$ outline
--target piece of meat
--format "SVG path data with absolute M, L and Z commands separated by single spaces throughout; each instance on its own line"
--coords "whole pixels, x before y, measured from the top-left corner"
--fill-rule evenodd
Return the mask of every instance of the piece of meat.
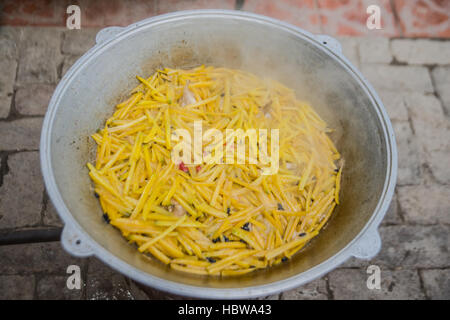
M 186 211 L 177 201 L 172 199 L 171 204 L 172 202 L 173 208 L 172 212 L 175 216 L 179 217 L 182 217 L 186 212 Z
M 294 164 L 290 162 L 286 162 L 286 169 L 290 170 L 295 168 L 296 167 L 295 164 Z
M 197 102 L 194 95 L 190 90 L 188 86 L 189 86 L 189 81 L 187 81 L 185 86 L 183 90 L 183 95 L 181 99 L 180 106 L 184 107 L 184 106 L 196 103 Z

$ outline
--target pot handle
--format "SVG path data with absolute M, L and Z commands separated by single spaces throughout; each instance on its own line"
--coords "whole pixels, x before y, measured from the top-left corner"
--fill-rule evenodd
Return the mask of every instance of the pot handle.
M 112 27 L 107 27 L 100 30 L 96 35 L 96 44 L 99 44 L 106 41 L 110 39 L 119 33 L 126 28 L 114 26 Z
M 372 258 L 377 255 L 381 248 L 382 244 L 380 236 L 377 227 L 376 227 L 367 231 L 358 241 L 353 247 L 350 254 L 352 256 L 359 259 L 368 260 Z
M 61 237 L 61 242 L 64 249 L 69 253 L 74 256 L 79 257 L 86 257 L 91 256 L 95 253 L 88 243 L 88 241 L 78 234 L 71 226 L 65 225 Z
M 335 53 L 339 55 L 342 55 L 342 47 L 339 41 L 334 38 L 327 35 L 316 35 L 316 38 L 320 43 L 328 48 Z

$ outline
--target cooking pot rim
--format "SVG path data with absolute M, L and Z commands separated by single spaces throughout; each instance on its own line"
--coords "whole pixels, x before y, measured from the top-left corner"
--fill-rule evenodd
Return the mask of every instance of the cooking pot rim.
M 393 129 L 383 105 L 379 97 L 373 88 L 357 69 L 341 54 L 334 51 L 322 43 L 311 33 L 293 25 L 261 15 L 241 11 L 206 9 L 174 12 L 149 18 L 132 24 L 122 29 L 115 35 L 98 43 L 79 59 L 64 76 L 58 85 L 50 101 L 41 132 L 40 150 L 41 168 L 48 194 L 56 209 L 65 224 L 65 230 L 69 228 L 74 231 L 83 242 L 83 246 L 92 254 L 113 268 L 139 282 L 170 293 L 201 298 L 219 298 L 228 299 L 251 298 L 273 294 L 293 288 L 313 280 L 327 273 L 352 256 L 365 257 L 359 252 L 366 250 L 370 250 L 365 258 L 369 258 L 378 252 L 380 244 L 374 248 L 373 239 L 379 239 L 377 228 L 386 213 L 393 195 L 397 176 L 397 151 Z M 348 243 L 345 247 L 323 262 L 301 273 L 282 280 L 262 285 L 239 288 L 214 288 L 194 286 L 163 279 L 144 272 L 134 267 L 117 257 L 99 244 L 79 225 L 66 206 L 58 189 L 52 168 L 51 157 L 51 140 L 52 128 L 57 109 L 61 98 L 68 86 L 78 74 L 81 67 L 97 54 L 107 50 L 109 46 L 134 33 L 145 27 L 198 16 L 212 17 L 216 16 L 248 20 L 281 29 L 304 39 L 336 60 L 357 80 L 370 99 L 378 120 L 381 124 L 382 132 L 386 146 L 386 156 L 387 172 L 380 198 L 371 217 L 355 238 Z

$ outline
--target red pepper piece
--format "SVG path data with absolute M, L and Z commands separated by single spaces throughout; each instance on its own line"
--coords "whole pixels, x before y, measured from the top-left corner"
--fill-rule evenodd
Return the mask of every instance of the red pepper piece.
M 187 167 L 184 163 L 185 162 L 181 162 L 179 165 L 179 169 L 186 173 L 190 172 L 189 171 Z

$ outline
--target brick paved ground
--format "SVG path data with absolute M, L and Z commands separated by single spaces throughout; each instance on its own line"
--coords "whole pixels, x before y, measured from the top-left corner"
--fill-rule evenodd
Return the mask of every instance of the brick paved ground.
M 299 288 L 267 298 L 274 299 L 399 299 L 450 299 L 450 257 L 449 253 L 450 207 L 450 40 L 443 40 L 449 30 L 448 20 L 442 25 L 442 15 L 450 13 L 440 8 L 450 3 L 446 1 L 422 1 L 413 9 L 408 1 L 377 1 L 383 4 L 395 3 L 396 17 L 381 34 L 396 38 L 381 37 L 371 38 L 341 36 L 342 33 L 361 34 L 353 30 L 349 32 L 344 19 L 336 19 L 331 12 L 333 5 L 338 6 L 337 11 L 351 15 L 351 7 L 339 6 L 337 1 L 305 1 L 305 10 L 289 10 L 290 1 L 284 0 L 273 6 L 266 1 L 237 1 L 243 9 L 271 15 L 299 24 L 314 32 L 337 33 L 346 55 L 374 85 L 383 100 L 393 123 L 399 150 L 399 175 L 395 198 L 380 230 L 383 241 L 382 251 L 372 262 L 351 260 L 324 277 Z M 39 168 L 38 148 L 41 124 L 52 92 L 61 77 L 74 61 L 94 43 L 95 28 L 69 31 L 61 27 L 22 27 L 23 24 L 42 24 L 43 19 L 52 20 L 54 16 L 45 18 L 30 9 L 24 0 L 21 7 L 23 21 L 1 19 L 2 24 L 15 25 L 0 27 L 0 206 L 0 299 L 151 299 L 176 297 L 142 286 L 113 271 L 94 258 L 86 259 L 73 258 L 63 251 L 58 241 L 31 243 L 37 240 L 30 236 L 30 231 L 38 231 L 40 240 L 57 240 L 61 227 L 61 223 L 45 192 Z M 68 290 L 65 285 L 67 265 L 76 264 L 81 267 L 84 285 L 81 290 Z M 195 7 L 204 7 L 207 1 L 158 1 L 156 13 Z M 381 290 L 368 290 L 366 286 L 366 267 L 372 264 L 380 266 L 382 279 Z M 235 1 L 213 1 L 215 7 L 235 7 Z M 430 36 L 426 32 L 441 38 L 434 40 L 428 38 L 412 39 L 397 36 Z M 104 16 L 101 24 L 114 24 L 114 14 Z M 319 10 L 319 19 L 303 17 Z M 331 27 L 322 21 L 327 18 L 334 21 Z M 420 28 L 421 23 L 430 26 L 429 31 Z M 361 24 L 352 23 L 353 28 L 361 30 Z M 7 0 L 2 8 L 3 12 L 8 10 Z M 419 19 L 415 22 L 402 17 L 412 17 Z M 24 13 L 33 11 L 32 19 Z M 437 19 L 433 24 L 426 20 Z M 17 241 L 26 243 L 10 244 Z M 354 4 L 360 1 L 348 1 Z

